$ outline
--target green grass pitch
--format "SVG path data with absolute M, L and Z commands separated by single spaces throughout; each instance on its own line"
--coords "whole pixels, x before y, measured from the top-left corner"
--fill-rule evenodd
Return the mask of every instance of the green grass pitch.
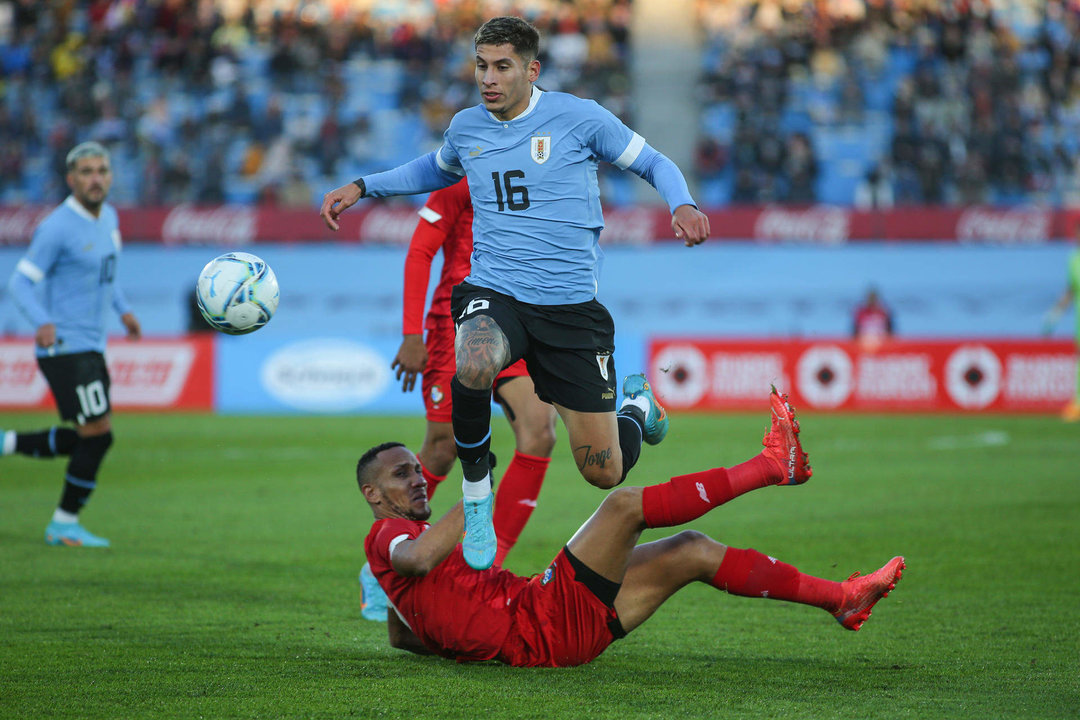
M 704 585 L 688 588 L 591 665 L 573 669 L 527 670 L 412 656 L 387 647 L 384 626 L 359 617 L 357 576 L 370 517 L 352 474 L 359 452 L 384 439 L 399 439 L 417 448 L 424 429 L 421 418 L 345 417 L 227 417 L 122 413 L 114 419 L 116 440 L 83 521 L 113 542 L 109 551 L 46 547 L 42 534 L 60 491 L 64 460 L 0 459 L 0 718 L 369 718 L 1077 718 L 1080 694 L 1080 429 L 1049 417 L 804 415 L 802 434 L 816 473 L 805 487 L 767 489 L 744 496 L 689 525 L 733 546 L 754 548 L 833 580 L 874 569 L 896 553 L 908 558 L 904 579 L 858 634 L 842 630 L 825 612 L 805 606 L 728 596 Z M 760 415 L 675 415 L 665 444 L 646 448 L 629 482 L 643 485 L 703 468 L 740 462 L 756 452 L 768 419 L 764 395 Z M 579 478 L 562 436 L 538 506 L 507 566 L 526 575 L 540 571 L 604 496 Z M 0 414 L 0 427 L 31 429 L 53 422 L 47 414 Z M 511 454 L 509 429 L 495 417 L 496 450 L 506 463 Z M 436 516 L 460 496 L 453 479 L 434 498 Z

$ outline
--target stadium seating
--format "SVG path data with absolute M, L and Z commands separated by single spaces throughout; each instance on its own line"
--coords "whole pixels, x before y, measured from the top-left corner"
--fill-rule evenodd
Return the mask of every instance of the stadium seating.
M 62 158 L 64 150 L 82 139 L 99 139 L 113 149 L 115 178 L 112 200 L 121 205 L 154 205 L 184 202 L 273 203 L 285 183 L 296 182 L 310 187 L 311 204 L 344 178 L 391 167 L 437 147 L 450 110 L 476 101 L 470 72 L 462 73 L 461 52 L 482 20 L 481 9 L 461 3 L 378 3 L 369 14 L 348 3 L 279 3 L 251 0 L 233 3 L 14 3 L 10 13 L 0 12 L 0 152 L 5 177 L 0 183 L 0 204 L 53 203 L 65 195 Z M 538 25 L 549 41 L 569 35 L 589 41 L 585 64 L 566 64 L 545 55 L 558 70 L 545 77 L 546 89 L 578 90 L 602 101 L 609 87 L 625 86 L 622 68 L 603 57 L 593 58 L 593 48 L 613 48 L 616 57 L 625 57 L 625 23 L 614 9 L 619 3 L 602 0 L 586 8 L 555 2 L 530 2 L 504 9 L 520 12 Z M 607 201 L 630 202 L 624 180 L 604 181 Z

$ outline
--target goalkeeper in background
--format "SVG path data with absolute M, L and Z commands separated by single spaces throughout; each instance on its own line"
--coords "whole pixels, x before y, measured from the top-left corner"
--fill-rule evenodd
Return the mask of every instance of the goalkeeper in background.
M 1077 246 L 1070 255 L 1067 264 L 1067 287 L 1056 303 L 1047 314 L 1044 324 L 1043 335 L 1050 335 L 1062 315 L 1080 292 L 1080 224 L 1076 231 Z M 1062 411 L 1062 419 L 1068 422 L 1075 422 L 1080 421 L 1080 367 L 1078 367 L 1077 379 L 1074 391 L 1074 396 Z M 1078 349 L 1080 349 L 1080 312 L 1078 312 L 1075 333 L 1075 339 Z

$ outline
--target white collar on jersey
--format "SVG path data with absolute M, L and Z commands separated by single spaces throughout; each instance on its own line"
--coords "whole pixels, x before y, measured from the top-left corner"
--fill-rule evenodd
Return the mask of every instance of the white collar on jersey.
M 520 114 L 514 118 L 508 121 L 500 120 L 489 111 L 488 112 L 489 116 L 498 123 L 514 122 L 529 115 L 535 107 L 540 97 L 545 92 L 542 91 L 534 85 L 533 86 L 528 107 Z
M 73 195 L 70 195 L 65 199 L 64 204 L 79 215 L 92 222 L 97 222 L 100 218 L 96 217 L 79 202 Z

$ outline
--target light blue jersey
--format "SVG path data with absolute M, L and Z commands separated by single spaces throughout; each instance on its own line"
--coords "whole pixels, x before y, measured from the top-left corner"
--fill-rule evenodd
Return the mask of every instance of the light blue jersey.
M 115 283 L 121 243 L 116 210 L 109 204 L 102 205 L 97 219 L 70 195 L 65 201 L 48 215 L 36 229 L 26 255 L 18 262 L 10 282 L 11 295 L 15 303 L 35 328 L 47 323 L 55 323 L 57 330 L 57 342 L 54 348 L 37 348 L 38 356 L 105 350 L 107 311 L 111 308 L 121 316 L 130 311 L 126 298 Z M 40 296 L 35 285 L 42 285 Z
M 474 210 L 472 270 L 466 281 L 510 295 L 520 301 L 543 305 L 579 303 L 596 298 L 602 255 L 597 239 L 604 224 L 597 179 L 599 159 L 637 173 L 655 186 L 673 211 L 678 205 L 694 204 L 683 177 L 676 166 L 599 104 L 564 93 L 541 91 L 534 87 L 528 108 L 512 120 L 500 121 L 480 104 L 457 113 L 444 136 L 444 145 L 434 154 L 391 171 L 364 178 L 369 197 L 429 191 L 467 176 Z

